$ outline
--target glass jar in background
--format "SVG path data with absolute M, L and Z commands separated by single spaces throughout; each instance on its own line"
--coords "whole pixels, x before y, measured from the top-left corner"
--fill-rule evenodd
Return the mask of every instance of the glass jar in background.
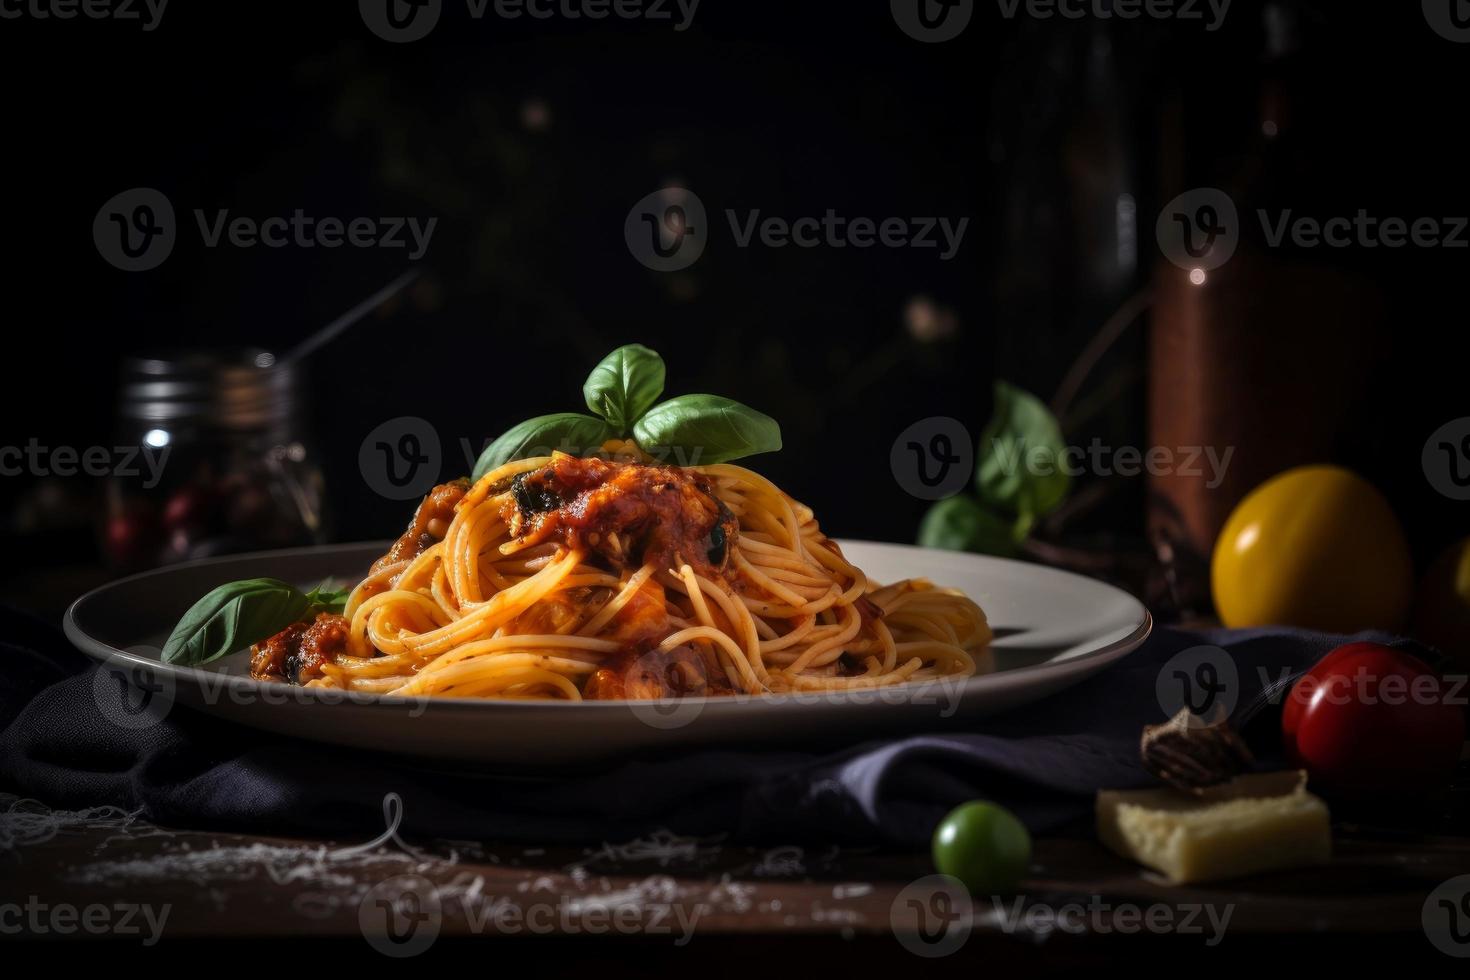
M 321 543 L 323 539 L 323 476 L 307 431 L 302 372 L 296 364 L 278 363 L 273 354 L 256 348 L 213 351 L 183 351 L 129 358 L 123 363 L 118 412 L 117 445 L 137 448 L 136 464 L 108 479 L 103 548 L 110 564 L 122 571 L 227 553 Z

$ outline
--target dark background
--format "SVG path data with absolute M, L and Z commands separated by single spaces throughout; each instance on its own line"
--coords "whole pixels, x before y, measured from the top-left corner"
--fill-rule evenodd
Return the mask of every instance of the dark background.
M 780 419 L 787 449 L 754 465 L 817 510 L 826 530 L 843 536 L 911 540 L 926 506 L 897 487 L 887 460 L 895 435 L 924 416 L 956 415 L 977 435 L 989 415 L 991 381 L 1003 376 L 1048 399 L 1108 314 L 1151 280 L 1158 257 L 1152 225 L 1169 188 L 1221 182 L 1260 166 L 1258 104 L 1268 44 L 1261 3 L 1236 0 L 1219 32 L 1197 22 L 1004 19 L 985 1 L 960 39 L 921 45 L 898 29 L 885 2 L 703 0 L 687 32 L 664 22 L 470 19 L 454 0 L 428 39 L 395 46 L 371 35 L 351 2 L 271 4 L 173 1 L 155 32 L 117 21 L 0 20 L 0 82 L 5 93 L 6 380 L 0 391 L 0 445 L 113 445 L 118 358 L 155 347 L 251 344 L 282 351 L 405 269 L 404 250 L 202 247 L 191 209 L 254 215 L 438 217 L 423 279 L 406 298 L 320 353 L 312 362 L 312 419 L 338 540 L 386 536 L 403 524 L 407 507 L 368 492 L 357 466 L 363 436 L 395 415 L 426 416 L 445 441 L 444 477 L 466 470 L 458 440 L 478 443 L 530 415 L 581 408 L 580 381 L 612 346 L 639 340 L 665 355 L 671 391 L 718 391 Z M 1470 214 L 1464 180 L 1463 105 L 1470 51 L 1431 32 L 1417 3 L 1370 5 L 1298 4 L 1291 75 L 1301 126 L 1270 194 L 1305 213 L 1442 216 Z M 1464 287 L 1470 251 L 1352 250 L 1310 256 L 1372 286 L 1385 300 L 1376 329 L 1386 346 L 1333 457 L 1362 471 L 1392 495 L 1421 559 L 1470 527 L 1463 510 L 1426 486 L 1418 456 L 1429 431 L 1465 412 Z M 961 253 L 946 263 L 931 249 L 734 248 L 724 208 L 782 216 L 969 217 Z M 99 480 L 73 480 L 57 504 L 34 476 L 0 479 L 8 547 L 36 568 L 96 561 Z M 623 219 L 635 200 L 672 181 L 697 191 L 718 227 L 703 257 L 685 273 L 658 274 L 636 263 L 623 242 Z M 161 189 L 179 212 L 180 243 L 160 269 L 130 274 L 107 265 L 92 244 L 91 220 L 108 197 L 136 185 Z M 1068 422 L 1069 438 L 1146 446 L 1146 333 L 1129 331 L 1089 376 L 1087 410 Z M 1080 532 L 1143 541 L 1145 487 L 1133 480 L 1091 513 Z M 947 336 L 914 330 L 905 313 L 917 298 L 939 310 Z M 1305 370 L 1303 391 L 1331 391 L 1338 378 Z M 1318 316 L 1308 296 L 1295 316 Z

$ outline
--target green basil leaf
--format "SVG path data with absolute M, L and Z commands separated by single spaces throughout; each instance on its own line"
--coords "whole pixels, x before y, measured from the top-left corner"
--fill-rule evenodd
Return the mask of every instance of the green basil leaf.
M 1019 524 L 998 514 L 971 496 L 962 494 L 935 503 L 924 516 L 919 529 L 918 543 L 925 547 L 1012 557 L 1018 552 L 1018 538 L 1023 536 Z
M 607 420 L 620 435 L 625 435 L 633 425 L 657 400 L 664 390 L 666 374 L 665 364 L 658 353 L 640 344 L 630 344 L 619 348 L 608 355 L 593 369 L 583 387 L 584 398 L 587 406 L 593 413 Z
M 666 450 L 675 451 L 680 457 L 671 461 L 682 465 L 700 465 L 724 462 L 751 455 L 780 450 L 782 443 L 779 425 L 774 419 L 745 405 L 723 397 L 704 394 L 693 394 L 671 399 L 653 407 L 637 421 L 634 427 L 634 438 L 644 451 L 657 458 Z
M 351 593 L 352 589 L 333 589 L 328 587 L 326 583 L 323 583 L 306 594 L 306 598 L 313 612 L 325 612 L 340 615 L 344 612 L 347 600 Z
M 162 650 L 162 662 L 187 666 L 204 664 L 267 638 L 303 618 L 311 604 L 307 596 L 287 583 L 275 579 L 259 578 L 228 583 L 209 592 L 189 609 L 174 628 Z
M 1018 516 L 1032 523 L 1049 513 L 1064 501 L 1070 489 L 1071 479 L 1065 467 L 1066 446 L 1057 421 L 1045 404 L 1034 395 L 1004 382 L 996 382 L 994 415 L 979 439 L 980 462 L 977 473 L 977 484 L 981 500 L 999 511 Z
M 551 454 L 554 449 L 574 455 L 584 455 L 601 448 L 604 442 L 618 435 L 603 419 L 575 413 L 559 413 L 530 419 L 508 430 L 488 446 L 480 456 L 471 477 L 476 481 L 485 474 L 510 461 Z

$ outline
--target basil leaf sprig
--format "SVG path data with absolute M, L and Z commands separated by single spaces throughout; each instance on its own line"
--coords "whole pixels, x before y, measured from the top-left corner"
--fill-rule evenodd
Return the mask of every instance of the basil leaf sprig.
M 306 598 L 310 604 L 312 613 L 325 612 L 340 615 L 345 611 L 346 603 L 351 593 L 352 589 L 330 589 L 324 582 L 306 594 Z
M 1015 557 L 1019 551 L 1015 521 L 992 509 L 972 495 L 962 493 L 935 503 L 922 518 L 917 542 L 924 547 L 945 550 L 974 552 L 1002 557 Z
M 342 613 L 350 591 L 329 589 L 325 584 L 305 593 L 287 583 L 271 578 L 257 578 L 227 583 L 215 588 L 195 603 L 178 622 L 162 649 L 161 660 L 166 663 L 184 666 L 195 666 L 207 663 L 274 635 L 293 623 L 313 617 L 320 612 Z
M 977 495 L 961 494 L 935 503 L 921 522 L 918 539 L 925 547 L 984 553 L 1006 557 L 1017 555 L 1039 521 L 1057 509 L 1067 499 L 1072 481 L 1064 464 L 1066 445 L 1059 423 L 1044 402 L 1031 393 L 1000 380 L 994 386 L 994 414 L 979 439 L 979 464 L 975 477 Z
M 481 453 L 473 472 L 474 480 L 510 461 L 549 454 L 550 450 L 559 450 L 577 455 L 600 448 L 606 441 L 616 437 L 618 433 L 602 419 L 575 413 L 558 413 L 529 419 L 513 427 L 495 440 Z
M 548 454 L 553 449 L 580 456 L 597 450 L 608 440 L 631 437 L 644 452 L 657 458 L 672 454 L 683 465 L 713 464 L 781 449 L 780 427 L 772 418 L 731 399 L 710 395 L 684 395 L 658 403 L 666 382 L 666 365 L 656 352 L 638 343 L 616 348 L 595 367 L 583 385 L 584 400 L 594 415 L 563 413 L 535 417 L 513 427 L 491 443 L 478 458 L 472 475 L 475 480 L 510 461 Z
M 583 395 L 588 408 L 620 432 L 627 432 L 655 403 L 665 388 L 666 368 L 660 354 L 640 344 L 630 344 L 619 348 L 608 355 L 593 369 L 583 387 Z
M 1033 394 L 1004 382 L 996 382 L 993 417 L 980 436 L 979 445 L 981 453 L 976 482 L 981 501 L 1001 512 L 1016 515 L 1016 538 L 1023 541 L 1037 521 L 1056 509 L 1068 496 L 1071 481 L 1064 459 L 1067 447 L 1058 422 L 1044 402 Z
M 666 448 L 685 451 L 689 454 L 681 461 L 691 465 L 719 463 L 780 448 L 782 434 L 774 419 L 731 399 L 704 393 L 676 397 L 653 407 L 637 421 L 633 428 L 634 438 L 645 451 Z

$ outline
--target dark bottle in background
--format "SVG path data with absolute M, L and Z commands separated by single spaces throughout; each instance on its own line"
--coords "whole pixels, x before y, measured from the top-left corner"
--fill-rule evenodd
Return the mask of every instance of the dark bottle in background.
M 1150 103 L 1143 76 L 1146 54 L 1161 42 L 1158 32 L 1096 16 L 1075 21 L 1020 19 L 1001 57 L 994 92 L 989 150 L 999 224 L 995 268 L 995 323 L 998 375 L 1050 403 L 1069 446 L 1137 447 L 1144 431 L 1143 336 L 1136 311 L 1147 305 L 1139 258 L 1149 230 L 1140 226 L 1140 188 L 1145 186 L 1146 134 L 1140 125 L 1139 107 Z M 1023 550 L 1033 559 L 1106 578 L 1142 593 L 1149 563 L 1142 519 L 1143 481 L 1091 470 L 1075 475 L 1069 499 L 1032 533 Z
M 1172 603 L 1182 611 L 1209 609 L 1208 561 L 1219 531 L 1238 500 L 1265 479 L 1294 465 L 1343 459 L 1345 445 L 1365 431 L 1360 417 L 1386 346 L 1385 295 L 1377 277 L 1349 250 L 1294 247 L 1289 239 L 1270 241 L 1283 217 L 1352 214 L 1356 186 L 1333 147 L 1332 119 L 1322 105 L 1328 80 L 1314 45 L 1312 7 L 1305 4 L 1270 3 L 1256 22 L 1238 21 L 1214 57 L 1256 60 L 1254 83 L 1221 87 L 1209 69 L 1212 59 L 1198 58 L 1165 106 L 1161 131 L 1160 214 L 1149 360 L 1149 440 L 1155 446 L 1208 449 L 1227 463 L 1220 473 L 1177 470 L 1150 475 L 1149 534 L 1172 579 Z
M 1050 21 L 1025 23 L 1007 50 L 995 88 L 994 127 L 989 147 L 1001 222 L 995 279 L 997 352 L 1002 371 L 1048 400 L 1076 354 L 1139 285 L 1138 136 L 1133 112 L 1135 82 L 1129 73 L 1131 37 L 1111 29 L 1108 21 L 1094 19 L 1077 23 Z

